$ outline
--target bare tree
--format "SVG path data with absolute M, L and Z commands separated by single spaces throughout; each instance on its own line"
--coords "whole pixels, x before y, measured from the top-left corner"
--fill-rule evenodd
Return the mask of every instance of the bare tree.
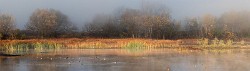
M 163 6 L 153 5 L 155 6 L 143 6 L 142 9 L 135 9 L 125 8 L 119 9 L 118 13 L 115 14 L 115 16 L 110 15 L 106 16 L 98 16 L 94 18 L 94 20 L 86 25 L 85 25 L 87 32 L 87 34 L 94 36 L 94 35 L 98 35 L 104 37 L 113 37 L 117 36 L 121 37 L 138 38 L 157 38 L 162 39 L 167 38 L 171 38 L 175 36 L 179 25 L 171 19 L 171 17 L 167 8 Z
M 120 16 L 121 21 L 120 21 L 122 26 L 124 27 L 122 28 L 123 34 L 121 34 L 127 37 L 134 37 L 132 38 L 137 37 L 138 37 L 138 34 L 139 30 L 138 30 L 140 25 L 138 23 L 139 19 L 138 21 L 139 15 L 139 11 L 135 9 L 127 9 L 123 11 L 121 17 Z
M 103 27 L 106 22 L 108 22 L 108 16 L 106 15 L 99 15 L 95 16 L 93 20 L 92 21 L 92 22 L 87 23 L 85 26 L 86 31 L 85 31 L 88 36 L 101 37 L 101 36 L 103 33 Z
M 58 37 L 59 35 L 63 35 L 67 33 L 69 33 L 74 30 L 74 25 L 68 20 L 67 16 L 63 14 L 59 11 L 52 9 L 37 9 L 32 15 L 31 17 L 30 15 L 30 19 L 27 25 L 26 26 L 27 30 L 28 30 L 39 36 L 43 38 L 44 37 Z
M 16 29 L 16 25 L 15 22 L 14 17 L 8 14 L 0 14 L 0 39 L 5 39 L 10 38 L 14 36 L 14 30 Z
M 227 12 L 222 15 L 219 20 L 220 23 L 223 28 L 224 32 L 226 32 L 225 35 L 225 37 L 229 37 L 228 38 L 231 36 L 227 36 L 228 34 L 232 34 L 231 35 L 232 38 L 233 36 L 236 37 L 236 36 L 239 37 L 246 37 L 250 36 L 250 32 L 249 31 L 250 27 L 249 25 L 250 19 L 249 21 L 250 16 L 250 12 L 248 11 L 240 11 L 238 12 L 234 11 L 230 11 L 232 12 Z
M 186 27 L 185 27 L 188 32 L 186 33 L 188 33 L 187 37 L 196 38 L 201 37 L 203 33 L 202 32 L 202 24 L 200 23 L 199 22 L 198 18 L 187 18 L 185 22 L 186 22 Z
M 214 38 L 214 34 L 216 22 L 216 17 L 212 15 L 208 14 L 207 14 L 203 16 L 201 22 L 203 26 L 204 31 L 203 31 L 205 35 L 204 36 L 208 38 Z
M 171 18 L 170 12 L 167 7 L 163 5 L 149 4 L 147 4 L 143 5 L 143 6 L 141 10 L 141 14 L 143 22 L 142 26 L 144 26 L 144 29 L 149 31 L 145 32 L 147 35 L 148 33 L 150 37 L 157 38 L 171 38 L 174 34 L 174 30 L 176 25 L 175 24 Z

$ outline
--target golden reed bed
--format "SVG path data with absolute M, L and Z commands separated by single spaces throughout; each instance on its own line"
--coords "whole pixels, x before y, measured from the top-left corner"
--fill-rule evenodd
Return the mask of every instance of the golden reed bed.
M 145 47 L 150 48 L 164 47 L 173 46 L 178 46 L 181 42 L 181 40 L 165 40 L 147 39 L 132 38 L 116 39 L 107 39 L 89 38 L 81 38 L 83 39 L 75 38 L 60 38 L 56 39 L 37 39 L 19 40 L 1 40 L 0 42 L 0 46 L 3 45 L 7 44 L 24 43 L 52 43 L 61 44 L 65 46 L 61 48 L 73 48 L 71 49 L 78 48 L 121 48 L 123 47 L 129 43 L 134 42 L 141 43 L 145 45 Z

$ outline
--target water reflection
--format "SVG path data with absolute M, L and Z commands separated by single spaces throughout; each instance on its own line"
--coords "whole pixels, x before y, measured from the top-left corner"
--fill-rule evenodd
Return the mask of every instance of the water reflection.
M 23 56 L 9 57 L 4 56 L 0 56 L 0 69 L 4 71 L 250 71 L 250 59 L 249 54 L 250 50 L 246 49 L 242 50 L 226 50 L 221 52 L 207 51 L 198 51 L 184 50 L 182 51 L 174 49 L 158 49 L 146 51 L 137 54 L 128 52 L 124 50 L 118 49 L 86 49 L 84 50 L 71 49 L 67 50 L 63 50 L 55 51 L 50 53 L 42 54 L 35 54 Z

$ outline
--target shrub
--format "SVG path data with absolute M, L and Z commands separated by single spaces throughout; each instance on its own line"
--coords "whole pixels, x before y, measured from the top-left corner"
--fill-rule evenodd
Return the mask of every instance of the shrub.
M 209 45 L 209 40 L 207 38 L 203 38 L 198 40 L 198 45 L 199 43 L 200 47 L 235 47 L 231 45 L 233 45 L 233 41 L 231 40 L 223 41 L 225 40 L 218 40 L 216 37 L 214 40 L 210 40 L 213 42 L 210 44 Z M 244 43 L 243 41 L 242 43 Z

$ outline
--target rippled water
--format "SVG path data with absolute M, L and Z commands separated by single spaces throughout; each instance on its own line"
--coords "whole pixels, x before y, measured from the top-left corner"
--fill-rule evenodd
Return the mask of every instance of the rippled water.
M 208 51 L 190 50 L 168 49 L 157 49 L 149 50 L 141 52 L 130 52 L 126 50 L 122 49 L 67 49 L 54 51 L 48 53 L 30 54 L 22 56 L 0 56 L 0 71 L 250 71 L 250 49 L 242 49 L 220 50 L 212 50 Z

